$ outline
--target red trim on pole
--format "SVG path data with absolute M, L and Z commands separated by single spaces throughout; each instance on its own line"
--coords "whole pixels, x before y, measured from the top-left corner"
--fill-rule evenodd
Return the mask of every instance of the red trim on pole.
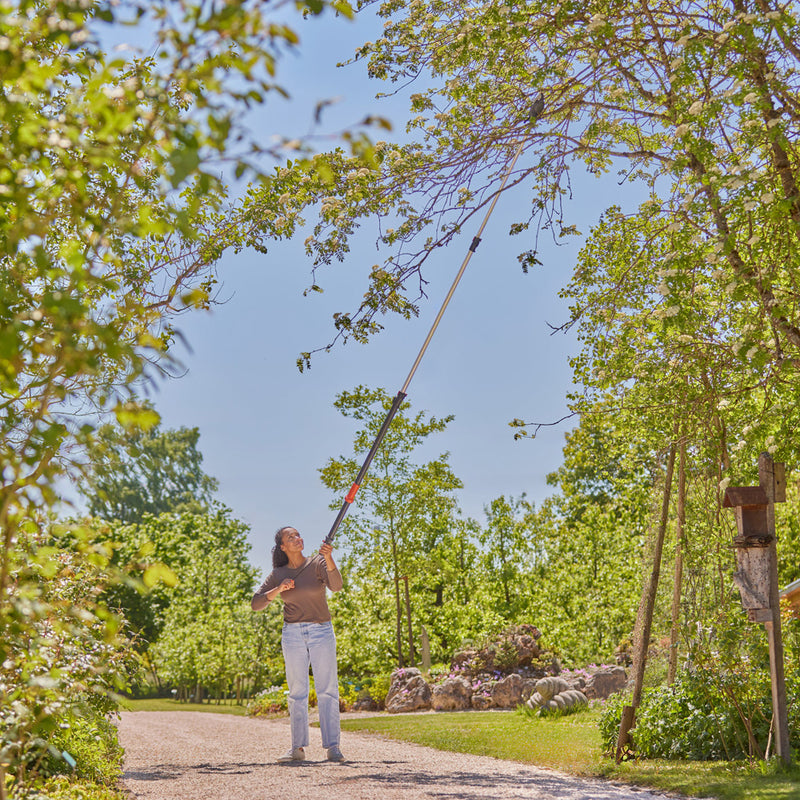
M 345 499 L 348 504 L 353 502 L 358 491 L 360 487 L 356 482 L 352 486 Z

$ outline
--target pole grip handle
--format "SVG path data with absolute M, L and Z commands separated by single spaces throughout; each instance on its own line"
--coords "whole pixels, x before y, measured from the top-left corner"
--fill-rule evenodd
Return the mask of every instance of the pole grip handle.
M 338 528 L 345 516 L 363 482 L 365 476 L 373 459 L 376 454 L 393 418 L 407 395 L 402 391 L 398 391 L 366 458 L 361 467 L 355 481 L 350 489 L 340 510 L 329 532 L 323 541 L 327 544 L 331 544 Z

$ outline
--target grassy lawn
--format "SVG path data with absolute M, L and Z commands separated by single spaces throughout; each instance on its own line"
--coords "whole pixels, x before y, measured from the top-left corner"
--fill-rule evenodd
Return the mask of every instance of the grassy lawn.
M 588 712 L 554 719 L 541 719 L 508 712 L 472 712 L 379 716 L 341 721 L 344 730 L 371 733 L 444 750 L 490 756 L 556 769 L 576 775 L 602 777 L 663 790 L 669 790 L 695 797 L 714 797 L 723 800 L 800 800 L 800 767 L 785 773 L 772 765 L 746 763 L 641 761 L 617 765 L 610 759 L 603 757 L 597 723 L 599 711 Z
M 564 770 L 580 775 L 597 775 L 601 763 L 600 740 L 595 713 L 576 714 L 547 721 L 529 718 L 519 714 L 507 712 L 471 712 L 386 715 L 375 717 L 342 720 L 342 729 L 354 731 L 366 731 L 443 750 L 490 756 Z
M 215 701 L 200 704 L 181 702 L 168 698 L 148 698 L 146 699 L 124 699 L 121 703 L 122 710 L 133 711 L 198 711 L 208 713 L 219 713 L 245 716 L 245 709 L 243 705 L 238 706 L 234 704 L 224 704 L 217 705 Z

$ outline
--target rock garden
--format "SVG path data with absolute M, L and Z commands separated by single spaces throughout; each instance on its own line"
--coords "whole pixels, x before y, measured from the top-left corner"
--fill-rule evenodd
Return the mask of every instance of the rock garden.
M 624 688 L 628 678 L 624 667 L 616 665 L 592 666 L 578 670 L 563 670 L 555 655 L 539 646 L 540 631 L 534 625 L 521 625 L 510 628 L 481 646 L 462 649 L 453 656 L 449 670 L 431 670 L 426 673 L 415 667 L 399 668 L 392 673 L 390 686 L 383 705 L 388 713 L 399 713 L 432 710 L 436 711 L 510 709 L 525 704 L 531 709 L 544 712 L 575 709 L 595 700 L 602 700 Z M 354 710 L 374 710 L 380 706 L 371 696 L 363 696 L 355 703 Z

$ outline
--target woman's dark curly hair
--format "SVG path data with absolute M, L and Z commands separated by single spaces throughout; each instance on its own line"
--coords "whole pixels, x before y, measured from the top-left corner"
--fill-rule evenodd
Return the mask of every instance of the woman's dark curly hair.
M 275 544 L 272 550 L 272 558 L 273 568 L 276 568 L 286 566 L 289 562 L 288 555 L 281 549 L 283 532 L 292 526 L 283 526 L 275 532 Z

